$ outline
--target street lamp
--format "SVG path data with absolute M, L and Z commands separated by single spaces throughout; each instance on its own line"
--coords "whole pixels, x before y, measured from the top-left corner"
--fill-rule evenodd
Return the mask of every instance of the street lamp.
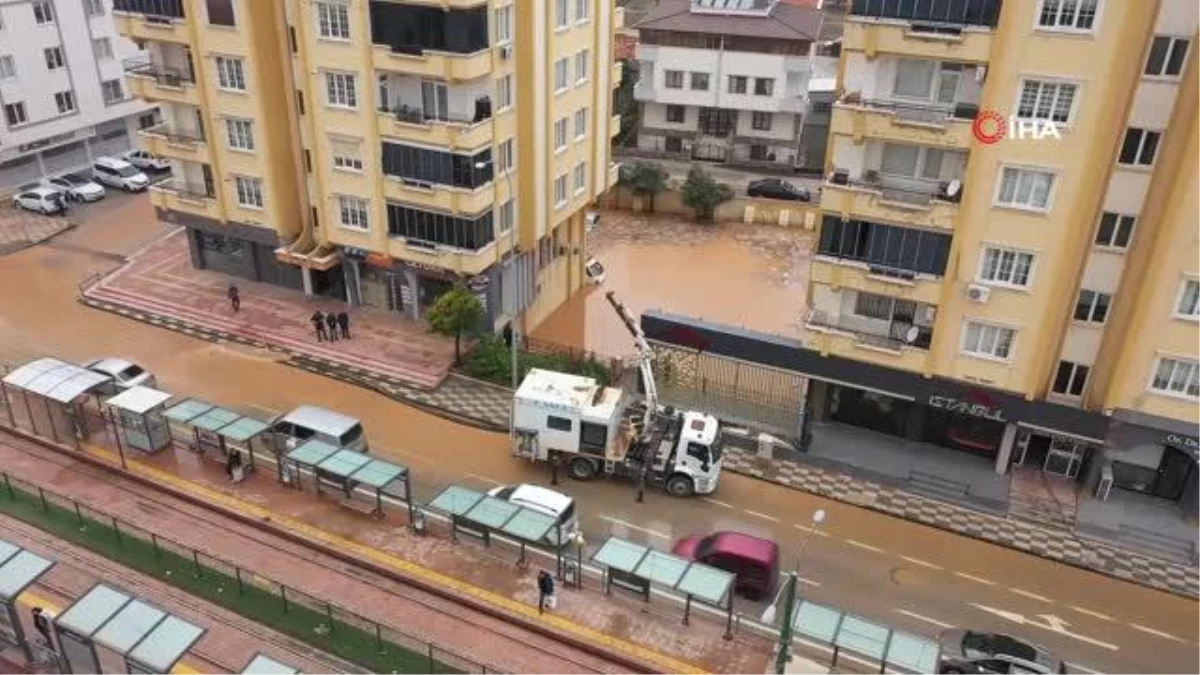
M 511 335 L 511 380 L 514 393 L 519 386 L 518 377 L 518 353 L 519 331 L 517 324 L 518 304 L 516 300 L 520 291 L 520 285 L 513 279 L 511 285 L 514 297 L 510 305 L 511 309 L 510 325 Z M 512 189 L 511 174 L 511 166 L 505 173 L 509 200 L 514 206 L 512 210 L 512 218 L 509 224 L 510 232 L 510 249 L 505 272 L 507 277 L 511 279 L 512 268 L 516 260 L 517 248 L 515 197 Z M 495 161 L 490 159 L 485 161 L 474 162 L 475 170 L 483 170 L 489 167 L 494 167 Z M 510 443 L 514 437 L 516 429 L 510 422 Z
M 812 516 L 812 525 L 798 547 L 794 568 L 788 575 L 785 583 L 770 606 L 766 608 L 761 617 L 762 623 L 773 624 L 776 618 L 778 601 L 781 595 L 785 601 L 774 672 L 778 675 L 782 675 L 790 658 L 794 619 L 796 594 L 800 559 L 814 533 L 825 520 L 826 512 L 822 509 L 817 509 Z

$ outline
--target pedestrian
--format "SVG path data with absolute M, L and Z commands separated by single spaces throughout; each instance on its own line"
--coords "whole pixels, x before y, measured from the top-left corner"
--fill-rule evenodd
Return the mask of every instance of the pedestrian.
M 239 312 L 240 306 L 240 293 L 238 288 L 235 284 L 231 284 L 228 289 L 227 294 L 228 298 L 235 313 Z
M 338 341 L 338 318 L 333 312 L 329 312 L 326 316 L 326 322 L 328 327 L 329 337 L 330 341 Z
M 318 342 L 324 341 L 327 337 L 326 330 L 325 317 L 321 311 L 319 309 L 309 318 L 315 330 Z
M 340 327 L 341 335 L 342 339 L 350 339 L 350 318 L 347 312 L 343 311 L 337 315 L 337 320 Z
M 33 608 L 32 611 L 34 626 L 46 642 L 50 649 L 55 649 L 55 643 L 52 636 L 51 627 L 54 615 L 39 606 Z
M 543 570 L 539 572 L 537 581 L 539 592 L 539 614 L 543 614 L 547 607 L 553 609 L 555 605 L 553 594 L 554 594 L 554 581 L 553 576 L 548 572 Z

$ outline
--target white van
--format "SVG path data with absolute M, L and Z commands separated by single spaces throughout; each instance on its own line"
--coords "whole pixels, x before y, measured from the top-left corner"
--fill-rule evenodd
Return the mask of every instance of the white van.
M 579 528 L 575 501 L 572 497 L 554 490 L 530 484 L 521 484 L 513 486 L 502 486 L 494 488 L 488 492 L 489 496 L 553 517 L 561 527 L 552 529 L 546 536 L 546 542 L 553 546 L 560 529 L 565 545 L 570 534 Z
M 368 451 L 367 441 L 361 423 L 356 419 L 318 406 L 304 405 L 272 421 L 271 426 L 276 442 L 276 447 L 280 453 L 286 453 L 313 438 L 339 448 L 364 452 Z
M 105 185 L 122 189 L 128 192 L 134 192 L 146 189 L 150 182 L 148 177 L 139 169 L 126 161 L 109 157 L 100 157 L 95 160 L 92 167 L 92 175 L 94 180 Z

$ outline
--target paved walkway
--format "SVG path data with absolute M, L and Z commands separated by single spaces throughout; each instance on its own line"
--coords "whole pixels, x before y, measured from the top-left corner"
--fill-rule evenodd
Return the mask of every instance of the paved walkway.
M 75 226 L 75 222 L 69 218 L 42 215 L 27 211 L 6 204 L 0 206 L 0 255 L 11 253 L 45 241 Z

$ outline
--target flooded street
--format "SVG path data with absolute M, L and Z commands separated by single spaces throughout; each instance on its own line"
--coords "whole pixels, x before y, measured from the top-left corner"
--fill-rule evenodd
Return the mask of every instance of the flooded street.
M 621 211 L 603 212 L 599 226 L 589 236 L 589 253 L 600 260 L 608 272 L 605 283 L 580 293 L 533 332 L 534 338 L 588 349 L 602 355 L 623 356 L 632 352 L 631 338 L 603 296 L 611 289 L 636 317 L 651 308 L 793 337 L 799 336 L 804 310 L 811 234 L 800 229 L 732 223 L 716 225 L 699 225 L 679 216 L 649 216 Z

